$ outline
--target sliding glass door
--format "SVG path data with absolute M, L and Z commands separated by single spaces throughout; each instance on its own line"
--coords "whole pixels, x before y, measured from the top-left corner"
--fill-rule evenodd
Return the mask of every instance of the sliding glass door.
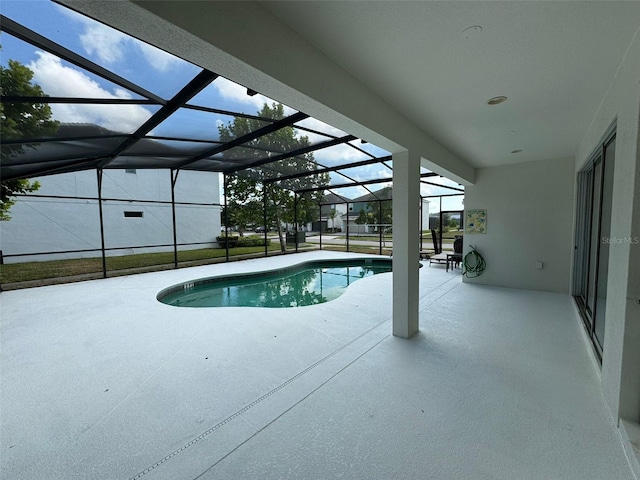
M 596 351 L 601 360 L 604 343 L 606 302 L 610 237 L 611 214 L 613 189 L 613 175 L 615 159 L 615 133 L 612 133 L 594 154 L 585 169 L 578 174 L 574 261 L 573 284 L 573 294 L 579 307 L 588 334 L 596 348 Z

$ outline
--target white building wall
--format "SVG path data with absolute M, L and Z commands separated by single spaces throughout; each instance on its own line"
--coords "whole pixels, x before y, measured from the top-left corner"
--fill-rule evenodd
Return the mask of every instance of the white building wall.
M 11 210 L 12 220 L 0 223 L 0 247 L 4 255 L 77 250 L 96 250 L 92 252 L 13 257 L 4 258 L 8 262 L 95 257 L 101 255 L 100 221 L 97 197 L 97 176 L 95 171 L 80 172 L 39 178 L 41 186 L 36 195 L 87 197 L 89 199 L 65 199 L 30 197 L 21 197 Z M 171 204 L 134 201 L 139 200 L 171 202 L 171 183 L 169 170 L 141 170 L 133 173 L 127 173 L 123 170 L 105 170 L 103 174 L 103 212 L 106 248 L 126 248 L 108 251 L 108 256 L 147 252 L 171 251 L 174 247 L 152 248 L 134 248 L 152 245 L 173 245 L 173 225 Z M 183 246 L 179 249 L 202 248 L 215 245 L 215 237 L 220 231 L 220 206 L 176 205 L 177 243 L 195 243 L 206 242 L 206 245 Z M 219 204 L 218 173 L 181 171 L 175 186 L 175 202 Z M 142 217 L 124 217 L 124 211 L 142 212 Z
M 579 147 L 575 161 L 575 172 L 581 170 L 614 121 L 617 126 L 612 212 L 611 237 L 635 239 L 640 237 L 640 120 L 640 29 L 630 46 Z M 640 302 L 640 244 L 630 241 L 610 243 L 609 255 L 605 334 L 602 369 L 602 388 L 605 399 L 614 420 L 622 418 L 636 423 L 640 422 Z
M 574 170 L 573 159 L 567 158 L 477 169 L 476 184 L 465 188 L 465 209 L 487 209 L 487 234 L 469 234 L 465 229 L 464 254 L 470 251 L 472 244 L 484 258 L 487 266 L 481 277 L 471 279 L 463 278 L 467 282 L 507 287 L 569 293 L 572 251 Z M 536 268 L 538 260 L 544 263 L 541 271 Z

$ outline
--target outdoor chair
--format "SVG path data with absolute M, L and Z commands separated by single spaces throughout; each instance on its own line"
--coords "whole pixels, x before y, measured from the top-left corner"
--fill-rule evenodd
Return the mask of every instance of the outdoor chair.
M 430 259 L 433 255 L 440 253 L 437 248 L 437 244 L 434 238 L 433 242 L 434 248 L 432 249 L 428 249 L 422 250 L 422 248 L 419 252 L 419 259 L 422 260 Z M 434 236 L 434 230 L 431 230 L 431 234 L 433 240 Z
M 452 254 L 447 254 L 447 272 L 450 264 L 452 268 L 458 267 L 462 261 L 463 243 L 463 237 L 459 236 L 454 239 L 453 247 L 454 253 Z
M 431 229 L 431 233 L 434 249 L 435 254 L 429 257 L 429 265 L 436 263 L 440 264 L 444 263 L 447 264 L 447 254 L 442 252 L 442 246 L 438 240 L 438 237 L 434 229 Z

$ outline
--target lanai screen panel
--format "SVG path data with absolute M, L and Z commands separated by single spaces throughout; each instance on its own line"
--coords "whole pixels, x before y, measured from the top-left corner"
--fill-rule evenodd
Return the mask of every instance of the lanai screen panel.
M 155 168 L 217 172 L 242 176 L 298 192 L 328 188 L 347 189 L 362 194 L 369 190 L 356 187 L 361 182 L 378 182 L 381 186 L 392 179 L 390 153 L 245 87 L 50 1 L 3 1 L 0 41 L 3 48 L 1 65 L 5 73 L 21 67 L 27 72 L 29 89 L 12 89 L 5 81 L 2 100 L 3 112 L 28 112 L 30 107 L 40 110 L 44 121 L 36 128 L 6 128 L 9 122 L 3 122 L 1 174 L 4 179 L 33 177 L 83 169 Z

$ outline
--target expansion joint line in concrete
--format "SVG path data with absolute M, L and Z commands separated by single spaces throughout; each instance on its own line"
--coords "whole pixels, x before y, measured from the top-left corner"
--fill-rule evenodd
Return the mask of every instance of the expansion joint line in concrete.
M 367 335 L 383 324 L 388 322 L 388 320 L 383 320 L 353 339 L 306 368 L 265 394 L 223 420 L 202 433 L 174 451 L 129 479 L 130 480 L 137 480 L 195 444 L 208 436 L 220 428 L 285 387 L 303 376 L 329 359 Z M 329 379 L 329 380 L 353 363 L 351 362 Z M 318 389 L 314 389 L 310 394 L 304 397 L 302 401 Z M 228 453 L 216 463 L 227 457 Z M 357 358 L 359 358 L 370 350 L 369 349 Z M 293 406 L 282 413 L 286 413 Z M 378 345 L 383 339 L 375 344 Z M 326 382 L 324 382 L 319 388 L 323 386 Z M 262 430 L 261 428 L 256 434 Z
M 461 284 L 457 283 L 450 288 L 444 292 L 443 292 L 436 298 L 432 300 L 426 305 L 422 308 L 420 308 L 419 312 L 423 312 L 426 308 L 434 304 L 440 300 L 443 297 L 448 294 L 455 288 Z M 443 284 L 440 287 L 445 286 L 449 283 L 453 281 L 455 279 L 451 278 L 453 279 L 448 280 Z
M 280 414 L 242 442 L 220 458 L 213 464 L 192 480 L 197 480 L 202 478 L 207 473 L 217 466 L 221 462 L 275 422 L 297 406 L 303 402 L 356 362 L 371 351 L 388 338 L 391 336 L 388 333 L 386 336 L 374 344 L 332 375 L 327 379 L 302 398 L 286 409 Z

